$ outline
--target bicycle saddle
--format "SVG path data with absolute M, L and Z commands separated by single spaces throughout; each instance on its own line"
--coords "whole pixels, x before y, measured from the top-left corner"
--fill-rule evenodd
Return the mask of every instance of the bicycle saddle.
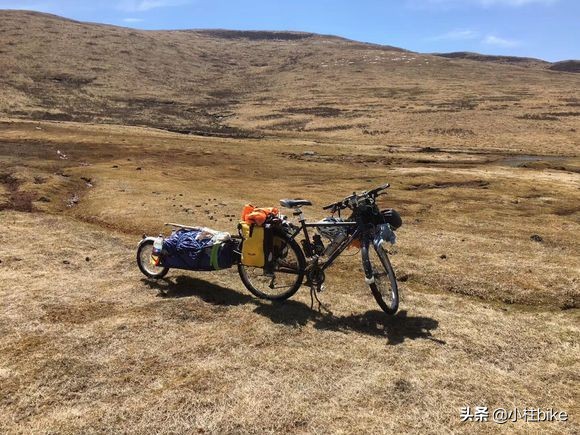
M 312 205 L 311 201 L 300 199 L 284 199 L 280 200 L 280 205 L 283 207 L 290 208 L 294 208 L 304 206 Z

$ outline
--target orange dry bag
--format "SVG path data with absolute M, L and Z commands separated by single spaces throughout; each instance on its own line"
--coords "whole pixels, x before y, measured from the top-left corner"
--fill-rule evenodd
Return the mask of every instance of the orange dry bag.
M 257 208 L 250 204 L 244 206 L 241 217 L 242 221 L 250 224 L 254 224 L 260 226 L 264 225 L 267 218 L 271 215 L 278 216 L 279 212 L 277 208 L 272 207 L 266 208 Z

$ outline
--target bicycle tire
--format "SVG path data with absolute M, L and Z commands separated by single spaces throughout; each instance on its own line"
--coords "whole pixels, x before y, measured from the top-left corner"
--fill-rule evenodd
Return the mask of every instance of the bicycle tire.
M 153 247 L 154 241 L 150 239 L 145 239 L 140 242 L 137 250 L 137 254 L 136 258 L 138 267 L 143 274 L 149 278 L 156 279 L 160 279 L 164 277 L 168 272 L 170 268 L 164 267 L 162 268 L 156 267 L 157 269 L 161 269 L 158 273 L 148 269 L 146 264 L 143 264 L 143 262 L 149 261 L 150 252 L 144 256 L 144 250 L 149 249 Z
M 397 312 L 399 305 L 399 300 L 398 287 L 395 274 L 387 254 L 383 247 L 377 243 L 376 244 L 367 239 L 362 245 L 361 254 L 367 283 L 377 303 L 382 310 L 389 315 L 393 315 Z M 391 300 L 385 300 L 386 294 L 385 288 L 387 283 L 383 280 L 379 270 L 381 266 L 388 278 L 388 292 Z M 373 250 L 380 262 L 380 264 L 374 261 Z
M 294 295 L 301 286 L 305 275 L 306 260 L 300 247 L 296 241 L 282 232 L 277 232 L 273 235 L 282 239 L 295 256 L 297 262 L 296 267 L 296 278 L 286 291 L 278 294 L 270 294 L 258 288 L 249 275 L 250 270 L 255 271 L 259 274 L 258 270 L 264 270 L 261 268 L 257 268 L 245 266 L 240 262 L 238 265 L 238 272 L 244 285 L 252 294 L 261 299 L 276 301 L 280 301 L 285 300 Z M 262 275 L 266 281 L 271 278 L 264 274 Z M 270 281 L 274 284 L 275 277 Z

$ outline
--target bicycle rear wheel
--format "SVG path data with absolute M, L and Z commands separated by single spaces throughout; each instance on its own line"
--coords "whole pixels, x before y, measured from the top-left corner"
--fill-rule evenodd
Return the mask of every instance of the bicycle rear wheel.
M 389 260 L 388 255 L 386 251 L 381 244 L 371 242 L 369 239 L 363 243 L 362 250 L 363 267 L 365 271 L 366 280 L 377 303 L 385 313 L 392 315 L 397 312 L 399 304 L 399 299 L 398 288 L 394 271 Z
M 241 279 L 247 289 L 258 298 L 278 301 L 287 299 L 297 292 L 301 285 L 304 278 L 306 263 L 305 258 L 297 242 L 281 233 L 274 234 L 274 241 L 273 264 L 271 270 L 238 264 L 238 271 Z
M 137 263 L 140 270 L 143 274 L 149 278 L 158 279 L 162 278 L 169 272 L 169 268 L 161 266 L 157 266 L 152 263 L 151 256 L 153 252 L 153 248 L 154 242 L 150 239 L 145 239 L 140 242 L 138 247 L 137 254 Z

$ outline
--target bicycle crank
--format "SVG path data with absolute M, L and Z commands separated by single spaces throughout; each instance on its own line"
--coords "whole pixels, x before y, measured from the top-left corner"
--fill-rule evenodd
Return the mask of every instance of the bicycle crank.
M 315 268 L 311 268 L 307 273 L 307 280 L 306 284 L 310 286 L 310 287 L 318 292 L 324 291 L 325 272 L 321 270 Z

